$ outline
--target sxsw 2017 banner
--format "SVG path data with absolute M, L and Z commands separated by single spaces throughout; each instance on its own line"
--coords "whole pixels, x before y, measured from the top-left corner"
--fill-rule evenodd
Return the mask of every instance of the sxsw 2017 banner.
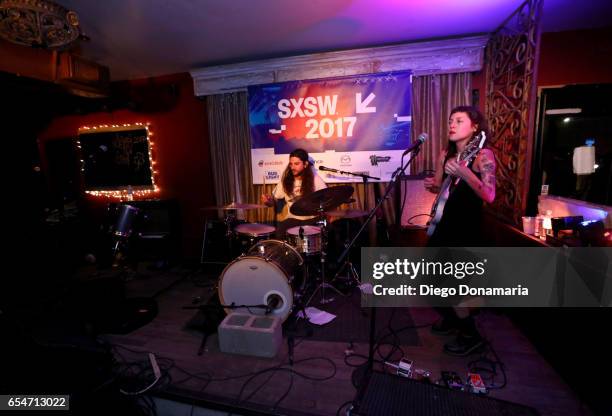
M 411 74 L 407 72 L 391 72 L 393 73 L 280 83 L 248 87 L 253 184 L 278 183 L 288 162 L 288 154 L 296 148 L 304 148 L 316 162 L 315 167 L 324 166 L 348 172 L 363 173 L 388 181 L 399 165 L 402 153 L 410 145 L 411 107 Z M 320 176 L 327 182 L 360 182 L 361 178 L 348 175 L 319 171 Z

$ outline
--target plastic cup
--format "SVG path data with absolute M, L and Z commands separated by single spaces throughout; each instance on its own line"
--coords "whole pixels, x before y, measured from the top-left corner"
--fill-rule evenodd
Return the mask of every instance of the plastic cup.
M 536 217 L 524 216 L 522 218 L 523 230 L 526 234 L 535 235 L 536 221 Z

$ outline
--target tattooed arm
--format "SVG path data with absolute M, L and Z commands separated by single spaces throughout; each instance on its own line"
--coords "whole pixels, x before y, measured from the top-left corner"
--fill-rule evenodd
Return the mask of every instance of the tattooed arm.
M 495 199 L 496 185 L 496 175 L 495 177 L 496 165 L 493 153 L 490 149 L 482 149 L 474 162 L 474 166 L 481 174 L 481 180 L 472 172 L 473 171 L 462 164 L 454 161 L 447 162 L 445 169 L 447 173 L 462 178 L 474 191 L 477 195 L 487 203 L 491 203 Z

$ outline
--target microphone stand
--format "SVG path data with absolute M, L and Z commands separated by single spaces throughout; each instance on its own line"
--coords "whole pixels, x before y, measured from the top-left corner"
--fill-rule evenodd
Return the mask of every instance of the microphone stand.
M 319 170 L 348 175 L 359 177 L 360 177 L 364 180 L 364 184 L 368 179 L 380 180 L 380 178 L 378 177 L 374 177 L 369 175 L 358 173 L 351 172 L 328 168 L 324 168 L 324 169 L 319 168 Z
M 364 174 L 344 171 L 333 169 L 325 169 L 325 170 L 333 172 L 347 175 L 351 175 L 357 177 L 361 177 L 363 182 L 364 188 L 364 201 L 363 206 L 364 210 L 368 210 L 368 194 L 367 187 L 368 179 L 380 180 L 380 178 Z M 339 268 L 332 281 L 338 278 L 345 269 L 347 270 L 347 276 L 346 280 L 353 280 L 357 285 L 361 284 L 359 275 L 355 269 L 349 258 L 347 257 L 343 265 Z M 346 239 L 344 243 L 345 247 L 349 244 L 348 240 L 350 237 L 349 230 L 350 230 L 348 222 L 347 225 L 347 234 Z M 341 265 L 341 260 L 336 263 Z
M 405 174 L 405 171 L 412 161 L 420 152 L 420 146 L 417 146 L 412 152 L 405 164 L 402 163 L 398 169 L 393 173 L 391 181 L 388 183 L 383 196 L 372 210 L 352 240 L 342 253 L 338 259 L 338 263 L 343 261 L 363 231 L 368 225 L 381 205 L 388 197 L 391 191 L 394 187 L 399 178 Z M 376 307 L 371 307 L 370 320 L 369 349 L 366 373 L 366 377 L 372 373 L 374 360 L 374 341 L 375 333 L 376 311 Z
M 327 168 L 323 169 L 319 168 L 320 170 L 335 173 L 354 176 L 362 178 L 364 186 L 364 210 L 368 210 L 367 197 L 367 190 L 366 188 L 368 179 L 380 180 L 380 178 L 364 174 L 345 171 L 335 169 Z

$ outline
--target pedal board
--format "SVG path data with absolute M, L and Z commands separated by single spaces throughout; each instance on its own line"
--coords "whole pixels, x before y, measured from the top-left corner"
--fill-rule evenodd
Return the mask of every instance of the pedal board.
M 483 415 L 494 416 L 510 415 L 517 416 L 535 416 L 539 414 L 535 409 L 526 406 L 492 398 L 479 396 L 470 393 L 422 382 L 394 375 L 377 372 L 373 372 L 355 401 L 356 406 L 352 414 L 366 416 L 403 416 L 407 414 L 423 416 L 434 416 L 438 415 L 455 416 Z

